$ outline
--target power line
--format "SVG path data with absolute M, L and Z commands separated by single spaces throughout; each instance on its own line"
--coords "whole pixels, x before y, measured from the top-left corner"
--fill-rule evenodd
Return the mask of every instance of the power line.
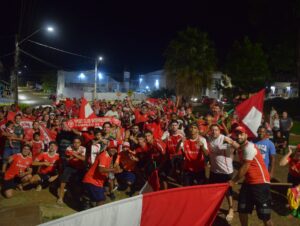
M 0 58 L 4 58 L 8 56 L 14 55 L 15 53 L 15 51 L 8 53 L 1 56 L 0 57 Z
M 59 67 L 42 59 L 31 54 L 27 52 L 20 48 L 19 47 L 20 52 L 21 52 L 26 55 L 40 62 L 41 63 L 42 63 L 54 68 L 59 69 Z
M 34 44 L 42 46 L 48 48 L 61 52 L 72 55 L 88 59 L 92 60 L 96 60 L 94 58 L 90 57 L 75 53 L 60 49 L 50 46 L 31 40 L 28 40 L 28 42 L 30 42 Z

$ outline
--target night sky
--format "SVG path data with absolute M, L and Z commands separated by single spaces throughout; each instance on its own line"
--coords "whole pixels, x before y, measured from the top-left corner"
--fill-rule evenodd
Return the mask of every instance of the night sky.
M 270 0 L 234 1 L 194 1 L 161 1 L 157 3 L 153 1 L 140 1 L 136 2 L 130 1 L 49 1 L 23 0 L 23 10 L 21 10 L 22 1 L 11 0 L 5 3 L 1 2 L 0 25 L 0 56 L 14 50 L 14 40 L 13 36 L 18 30 L 21 12 L 23 12 L 21 30 L 21 39 L 41 27 L 51 23 L 56 29 L 55 34 L 47 34 L 43 31 L 36 35 L 31 39 L 45 44 L 95 58 L 100 53 L 104 58 L 102 69 L 110 73 L 121 73 L 125 68 L 135 74 L 148 72 L 161 69 L 164 63 L 163 53 L 171 39 L 175 37 L 177 32 L 184 29 L 188 26 L 196 27 L 203 31 L 208 32 L 209 36 L 215 45 L 220 68 L 223 63 L 230 48 L 235 40 L 240 40 L 247 34 L 253 41 L 258 41 L 264 36 L 269 36 L 271 42 L 273 34 L 277 37 L 289 31 L 285 25 L 289 20 L 288 13 L 281 4 Z M 22 45 L 23 49 L 58 67 L 59 69 L 74 70 L 92 69 L 95 63 L 89 60 L 59 53 L 27 42 Z M 22 55 L 22 63 L 28 65 L 29 70 L 46 70 L 52 68 Z M 13 57 L 0 58 L 6 69 L 12 66 Z

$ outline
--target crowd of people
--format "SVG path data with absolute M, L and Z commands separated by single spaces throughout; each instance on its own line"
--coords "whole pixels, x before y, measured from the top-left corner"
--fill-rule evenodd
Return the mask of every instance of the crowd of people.
M 209 183 L 229 183 L 231 186 L 226 195 L 229 208 L 226 218 L 230 222 L 234 216 L 232 187 L 245 176 L 239 196 L 238 211 L 242 225 L 247 225 L 249 215 L 256 205 L 257 216 L 267 225 L 272 225 L 271 214 L 270 180 L 274 173 L 276 152 L 286 150 L 289 142 L 289 132 L 294 124 L 285 111 L 280 119 L 274 109 L 270 115 L 270 120 L 264 119 L 258 130 L 258 138 L 250 140 L 246 128 L 239 124 L 239 120 L 235 114 L 228 115 L 217 101 L 212 103 L 205 115 L 194 114 L 191 105 L 176 106 L 170 99 L 158 99 L 134 103 L 129 97 L 122 101 L 109 102 L 104 100 L 95 100 L 91 105 L 95 115 L 99 117 L 105 116 L 120 120 L 120 125 L 107 121 L 98 127 L 78 128 L 69 128 L 67 121 L 79 117 L 81 99 L 61 101 L 51 107 L 27 108 L 22 111 L 15 105 L 0 107 L 0 139 L 1 143 L 0 152 L 2 159 L 2 193 L 7 198 L 11 198 L 15 189 L 22 190 L 26 187 L 34 188 L 38 191 L 57 181 L 57 204 L 64 204 L 66 191 L 75 192 L 74 199 L 78 199 L 84 208 L 103 204 L 106 198 L 115 199 L 114 190 L 119 189 L 124 190 L 127 196 L 131 196 L 138 192 L 154 173 L 158 172 L 157 186 L 152 185 L 153 190 L 167 189 L 177 184 L 184 186 Z M 298 186 L 300 181 L 300 145 L 295 156 L 291 148 L 281 161 L 280 165 L 290 164 L 289 181 Z M 233 159 L 235 155 L 239 157 L 241 165 L 234 177 Z M 33 122 L 30 128 L 21 125 L 24 120 Z M 46 140 L 44 130 L 52 141 Z

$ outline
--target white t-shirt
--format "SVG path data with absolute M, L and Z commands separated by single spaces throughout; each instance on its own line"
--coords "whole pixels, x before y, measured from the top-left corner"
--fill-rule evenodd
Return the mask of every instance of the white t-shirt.
M 225 174 L 229 174 L 233 173 L 233 151 L 232 147 L 228 144 L 223 142 L 225 141 L 224 140 L 225 136 L 221 134 L 218 138 L 214 139 L 216 138 L 209 137 L 208 141 L 210 148 L 210 156 L 209 154 L 211 166 L 211 171 L 214 173 Z
M 119 115 L 117 111 L 114 111 L 110 110 L 106 112 L 105 116 L 115 117 L 115 118 L 119 119 Z

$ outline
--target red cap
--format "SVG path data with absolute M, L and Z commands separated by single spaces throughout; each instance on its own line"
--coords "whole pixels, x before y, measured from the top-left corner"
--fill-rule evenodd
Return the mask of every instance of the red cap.
M 298 144 L 297 147 L 298 150 L 300 150 L 300 144 Z
M 156 114 L 157 113 L 153 111 L 149 111 L 148 114 L 150 116 L 155 116 Z
M 235 133 L 240 133 L 238 132 L 242 133 L 246 133 L 246 129 L 245 128 L 241 126 L 237 126 L 235 129 Z
M 110 140 L 108 144 L 107 148 L 115 148 L 115 150 L 118 146 L 118 144 L 116 140 Z

